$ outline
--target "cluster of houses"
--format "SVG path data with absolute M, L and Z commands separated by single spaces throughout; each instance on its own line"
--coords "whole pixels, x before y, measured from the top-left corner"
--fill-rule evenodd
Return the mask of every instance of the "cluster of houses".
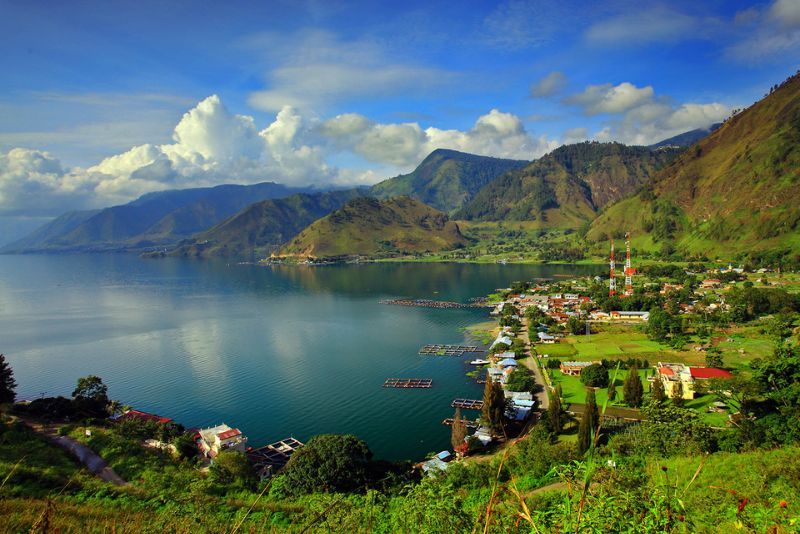
M 233 428 L 224 423 L 212 427 L 192 430 L 195 443 L 199 453 L 202 457 L 211 461 L 223 451 L 235 451 L 246 455 L 257 474 L 261 479 L 268 478 L 287 463 L 293 453 L 305 444 L 291 437 L 259 448 L 247 447 L 248 438 L 237 428 Z M 135 420 L 164 424 L 174 422 L 171 418 L 164 417 L 133 409 L 129 409 L 112 419 L 116 421 Z M 151 442 L 155 442 L 157 446 L 165 446 L 153 440 L 146 440 L 146 445 L 151 446 Z

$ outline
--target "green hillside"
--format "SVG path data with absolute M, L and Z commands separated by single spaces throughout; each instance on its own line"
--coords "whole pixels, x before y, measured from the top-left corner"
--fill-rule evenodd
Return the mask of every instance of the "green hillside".
M 675 247 L 690 254 L 800 250 L 800 201 L 800 76 L 793 76 L 762 100 L 728 120 L 717 130 L 699 142 L 656 176 L 652 186 L 636 196 L 612 206 L 593 223 L 587 237 L 594 241 L 602 241 L 613 232 L 630 229 L 656 247 Z
M 197 257 L 250 257 L 254 255 L 261 257 L 267 256 L 314 221 L 340 207 L 347 201 L 362 195 L 362 190 L 348 190 L 314 194 L 297 194 L 281 199 L 270 199 L 252 204 L 232 217 L 184 242 L 168 255 L 174 256 Z
M 441 211 L 450 213 L 458 209 L 471 200 L 477 191 L 498 176 L 510 170 L 520 168 L 529 163 L 525 161 L 495 158 L 464 153 L 452 150 L 438 149 L 427 156 L 413 172 L 386 180 L 375 185 L 370 189 L 373 195 L 382 199 L 400 196 L 410 196 Z
M 353 255 L 364 255 L 373 256 L 447 250 L 467 245 L 467 241 L 461 233 L 457 224 L 449 220 L 445 214 L 409 197 L 397 197 L 385 201 L 369 198 L 360 198 L 350 201 L 346 205 L 312 224 L 281 249 L 280 255 L 323 258 Z
M 576 227 L 593 219 L 599 209 L 636 191 L 649 181 L 654 173 L 672 160 L 680 150 L 675 148 L 662 148 L 654 150 L 644 147 L 631 147 L 616 143 L 585 142 L 561 147 L 520 170 L 512 171 L 489 183 L 476 194 L 472 201 L 453 216 L 458 219 L 490 221 L 511 220 L 540 220 L 550 227 Z

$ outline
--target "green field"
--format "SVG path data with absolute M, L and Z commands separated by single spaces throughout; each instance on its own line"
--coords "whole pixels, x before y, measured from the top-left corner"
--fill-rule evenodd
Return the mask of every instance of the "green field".
M 566 336 L 560 343 L 552 345 L 536 344 L 537 352 L 550 358 L 557 358 L 561 360 L 592 361 L 605 359 L 609 360 L 634 358 L 647 359 L 652 366 L 658 361 L 682 363 L 690 365 L 705 365 L 705 351 L 693 351 L 692 347 L 700 343 L 697 339 L 690 340 L 682 351 L 675 350 L 667 345 L 648 339 L 647 335 L 640 331 L 638 326 L 612 325 L 602 325 L 603 331 L 586 336 Z M 714 333 L 715 343 L 721 350 L 725 367 L 736 370 L 746 370 L 749 362 L 755 359 L 768 357 L 774 350 L 774 342 L 761 334 L 759 326 L 736 327 L 731 333 Z
M 584 404 L 586 396 L 586 388 L 581 382 L 579 376 L 571 376 L 562 374 L 559 370 L 551 370 L 549 372 L 554 387 L 560 383 L 562 390 L 563 398 L 566 403 L 573 403 Z M 622 400 L 622 390 L 623 384 L 628 372 L 626 369 L 620 369 L 616 376 L 617 397 L 615 401 L 609 402 L 609 406 L 625 406 Z M 644 387 L 645 394 L 649 393 L 650 387 L 646 377 L 653 374 L 653 369 L 643 369 L 638 371 Z M 597 388 L 595 393 L 598 406 L 602 406 L 606 402 L 607 396 L 607 388 Z M 615 372 L 613 369 L 609 371 L 609 377 L 614 377 Z

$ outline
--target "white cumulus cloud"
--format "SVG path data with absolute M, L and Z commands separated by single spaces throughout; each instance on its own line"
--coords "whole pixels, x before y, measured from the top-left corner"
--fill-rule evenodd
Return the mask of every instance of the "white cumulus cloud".
M 627 111 L 653 99 L 654 91 L 651 86 L 640 88 L 628 82 L 624 82 L 615 86 L 611 83 L 587 86 L 583 92 L 569 97 L 566 101 L 583 107 L 585 114 L 594 115 L 604 113 L 618 113 Z
M 466 131 L 433 127 L 423 128 L 416 122 L 387 124 L 376 123 L 361 115 L 351 114 L 337 116 L 320 124 L 318 132 L 339 147 L 350 150 L 370 161 L 394 166 L 406 170 L 437 148 L 445 148 L 489 156 L 530 160 L 540 156 L 559 145 L 545 136 L 533 137 L 526 131 L 520 117 L 494 109 L 479 117 L 471 129 Z

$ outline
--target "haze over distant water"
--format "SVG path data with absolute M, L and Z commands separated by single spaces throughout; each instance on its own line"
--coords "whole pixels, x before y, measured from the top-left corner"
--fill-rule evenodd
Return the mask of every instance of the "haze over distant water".
M 82 256 L 0 256 L 0 348 L 14 368 L 20 398 L 71 393 L 78 376 L 99 374 L 109 386 L 110 395 L 138 408 L 170 416 L 188 426 L 206 426 L 223 422 L 240 427 L 255 446 L 292 435 L 303 441 L 320 432 L 352 432 L 366 440 L 379 458 L 414 458 L 449 446 L 449 429 L 439 422 L 453 413 L 449 402 L 457 396 L 478 397 L 482 388 L 465 376 L 467 358 L 433 358 L 416 355 L 421 344 L 464 342 L 463 327 L 488 317 L 485 310 L 446 310 L 397 307 L 378 304 L 379 299 L 402 296 L 465 301 L 517 280 L 563 273 L 594 273 L 603 268 L 587 266 L 541 266 L 438 264 L 381 264 L 317 267 L 261 267 L 175 260 L 147 261 L 128 255 L 90 255 Z M 388 390 L 380 387 L 387 377 L 426 377 L 435 380 L 431 390 Z

